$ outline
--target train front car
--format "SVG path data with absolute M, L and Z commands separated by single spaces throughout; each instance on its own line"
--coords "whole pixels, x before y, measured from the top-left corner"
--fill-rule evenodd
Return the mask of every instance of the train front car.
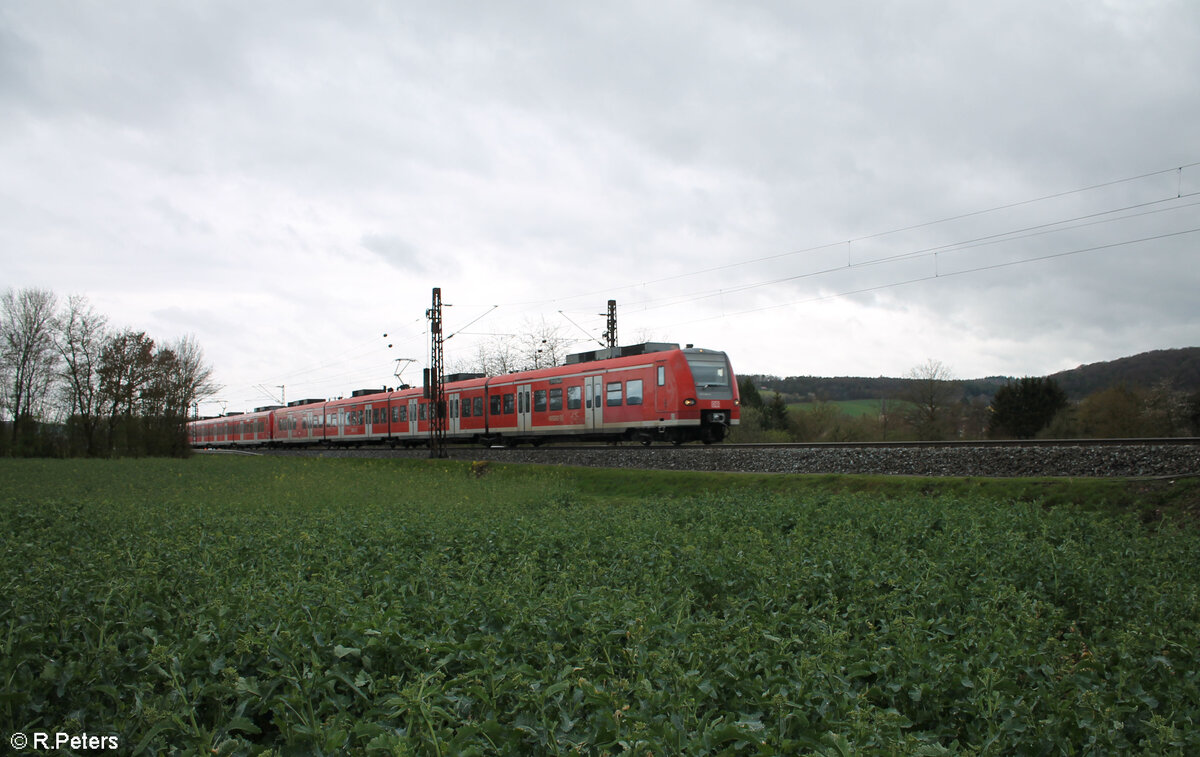
M 689 376 L 681 377 L 681 384 L 690 379 L 693 385 L 690 392 L 682 384 L 680 389 L 683 396 L 683 418 L 700 420 L 696 432 L 698 440 L 706 444 L 723 441 L 730 427 L 740 422 L 740 400 L 736 379 L 726 353 L 714 350 L 693 348 L 689 346 L 681 351 L 687 364 Z

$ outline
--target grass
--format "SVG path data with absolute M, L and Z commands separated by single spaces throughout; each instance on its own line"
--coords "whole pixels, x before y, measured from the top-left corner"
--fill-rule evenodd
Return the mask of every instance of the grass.
M 126 753 L 520 754 L 813 753 L 991 754 L 1053 752 L 1188 754 L 1200 749 L 1200 530 L 1195 528 L 1196 481 L 1003 480 L 632 472 L 424 461 L 204 457 L 185 461 L 0 461 L 0 528 L 8 537 L 0 564 L 0 731 L 114 734 Z

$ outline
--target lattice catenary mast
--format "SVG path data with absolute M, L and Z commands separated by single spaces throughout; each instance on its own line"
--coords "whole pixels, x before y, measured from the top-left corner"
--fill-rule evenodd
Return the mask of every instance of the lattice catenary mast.
M 605 335 L 607 346 L 610 350 L 618 346 L 617 329 L 616 299 L 608 299 L 607 320 Z
M 431 358 L 425 385 L 425 395 L 430 401 L 430 458 L 445 458 L 449 456 L 446 447 L 447 420 L 445 391 L 445 381 L 443 347 L 443 330 L 441 289 L 435 287 L 432 291 L 432 307 L 426 312 L 430 323 L 431 345 Z

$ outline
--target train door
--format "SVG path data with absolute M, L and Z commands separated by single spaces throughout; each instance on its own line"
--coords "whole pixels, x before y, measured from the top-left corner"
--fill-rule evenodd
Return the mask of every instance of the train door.
M 518 432 L 528 432 L 532 430 L 531 384 L 517 385 L 517 408 L 518 412 L 517 425 Z
M 584 394 L 585 414 L 585 427 L 590 430 L 598 430 L 603 428 L 603 375 L 585 376 Z
M 458 392 L 447 394 L 447 433 L 453 435 L 458 434 L 460 429 L 460 396 Z
M 655 409 L 657 413 L 664 413 L 668 412 L 670 408 L 668 394 L 668 389 L 666 385 L 667 366 L 665 361 L 656 361 L 655 366 L 655 381 L 653 390 L 655 394 Z
M 367 403 L 361 411 L 363 414 L 364 435 L 369 438 L 372 434 L 373 422 L 372 414 L 373 406 Z
M 408 433 L 411 438 L 416 438 L 418 435 L 418 399 L 410 399 L 408 416 L 409 420 L 408 427 Z

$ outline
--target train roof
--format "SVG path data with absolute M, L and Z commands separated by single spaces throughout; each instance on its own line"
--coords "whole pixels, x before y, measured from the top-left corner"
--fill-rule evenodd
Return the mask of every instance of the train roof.
M 642 355 L 649 353 L 670 351 L 679 349 L 679 343 L 646 342 L 641 344 L 613 347 L 567 355 L 565 365 L 570 365 L 614 358 Z

